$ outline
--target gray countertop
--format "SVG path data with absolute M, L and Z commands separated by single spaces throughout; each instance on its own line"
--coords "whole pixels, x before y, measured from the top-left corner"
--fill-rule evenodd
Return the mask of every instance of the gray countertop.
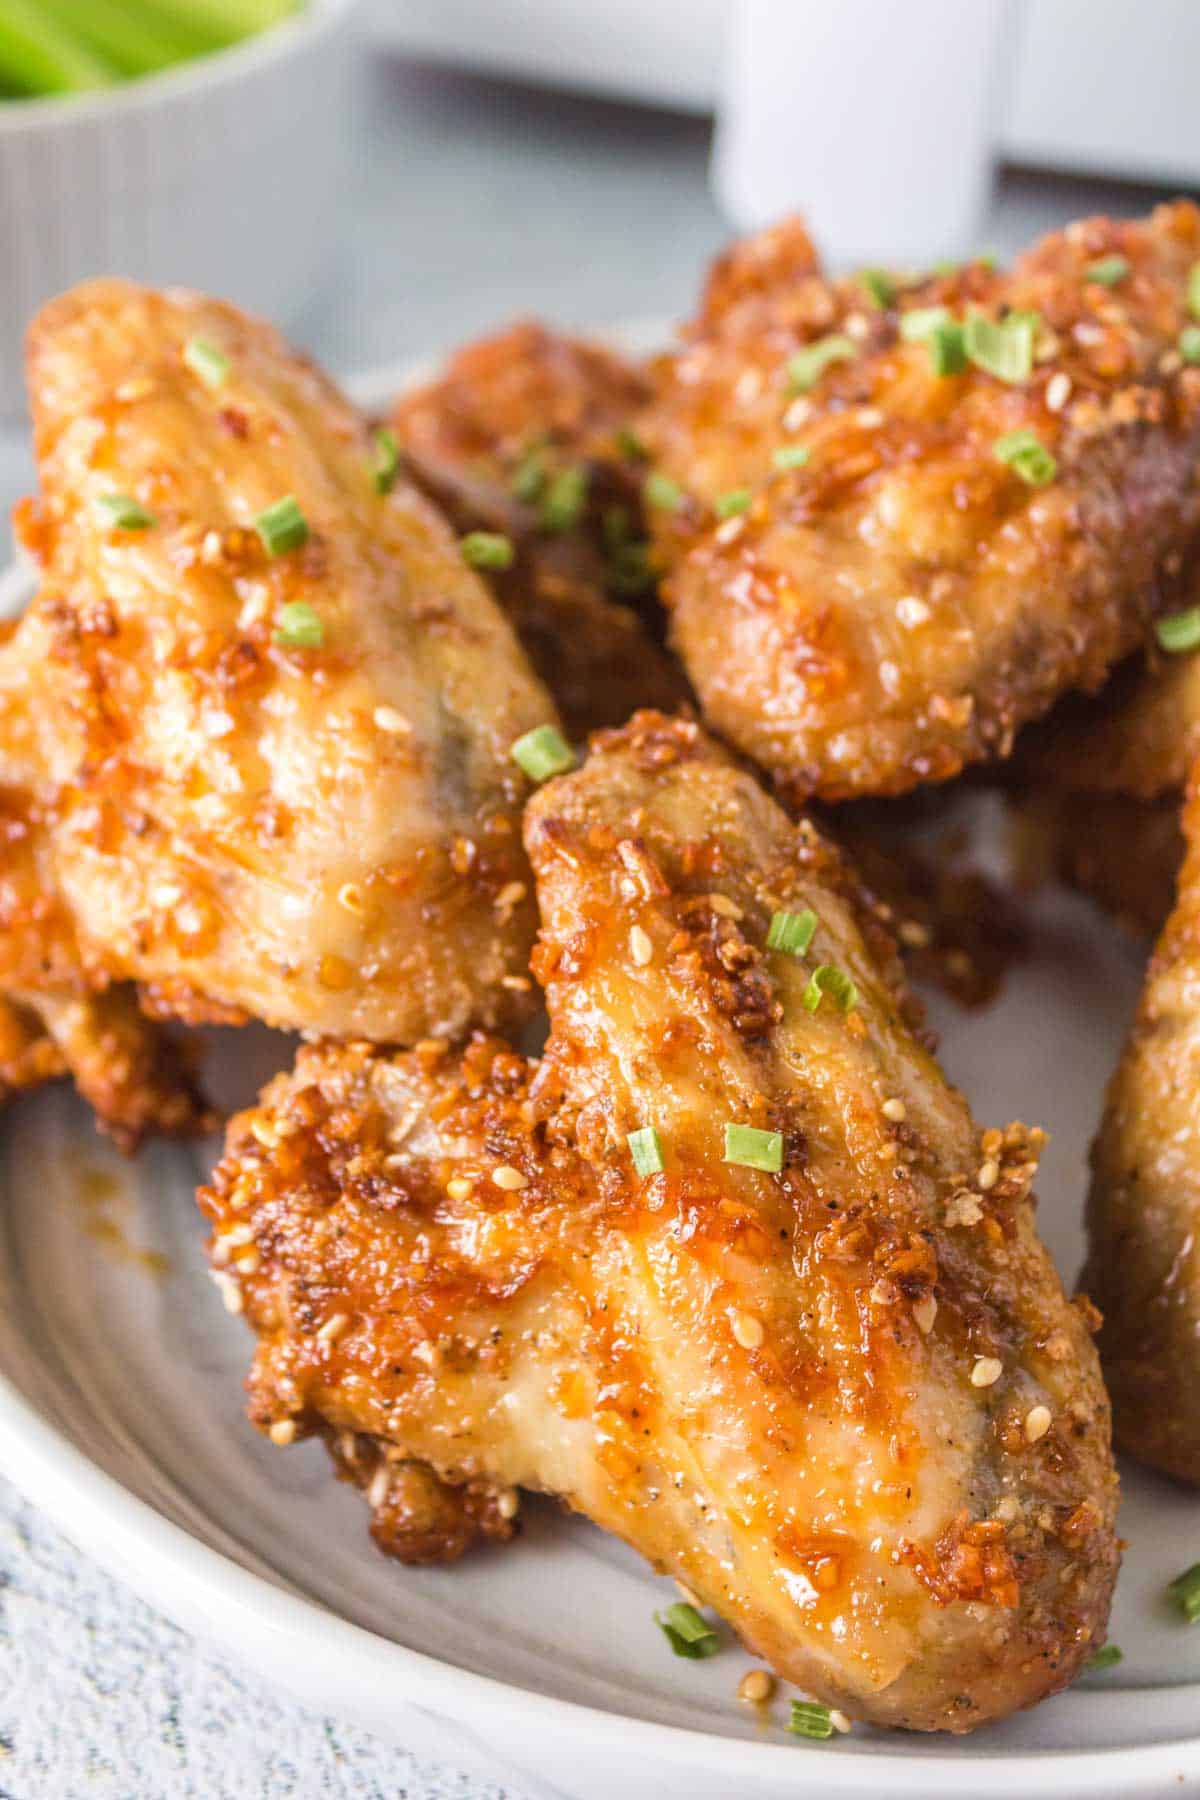
M 335 276 L 296 334 L 336 371 L 437 351 L 518 313 L 534 311 L 567 325 L 677 315 L 690 306 L 703 265 L 728 233 L 706 188 L 707 127 L 700 121 L 377 62 L 364 80 L 356 122 L 358 149 Z M 267 1680 L 215 1657 L 100 1572 L 0 1479 L 0 1800 L 271 1800 L 288 1795 L 353 1800 L 525 1800 L 517 1792 L 456 1771 L 449 1739 L 445 1765 L 423 1762 L 339 1721 L 319 1718 L 275 1693 Z M 984 240 L 1001 253 L 1076 210 L 1138 210 L 1146 192 L 1023 175 L 1002 181 Z M 24 434 L 0 435 L 0 505 L 4 512 L 32 480 Z

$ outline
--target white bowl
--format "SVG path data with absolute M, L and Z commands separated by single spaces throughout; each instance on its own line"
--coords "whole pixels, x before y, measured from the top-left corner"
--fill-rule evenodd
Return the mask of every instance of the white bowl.
M 152 283 L 198 286 L 286 323 L 305 305 L 327 259 L 342 182 L 349 117 L 348 79 L 353 38 L 347 27 L 354 0 L 311 0 L 295 17 L 240 45 L 136 82 L 74 97 L 0 103 L 0 416 L 23 409 L 22 342 L 27 321 L 46 299 L 86 277 L 113 273 Z

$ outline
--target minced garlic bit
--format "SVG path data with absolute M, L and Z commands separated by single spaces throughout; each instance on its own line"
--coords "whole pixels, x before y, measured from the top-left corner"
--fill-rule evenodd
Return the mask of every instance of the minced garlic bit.
M 525 883 L 514 880 L 505 884 L 495 896 L 494 905 L 496 911 L 504 920 L 525 897 L 527 891 Z
M 752 1705 L 761 1705 L 767 1703 L 772 1697 L 775 1691 L 775 1678 L 768 1671 L 761 1669 L 752 1669 L 743 1676 L 737 1687 L 737 1699 Z
M 1048 410 L 1059 413 L 1064 408 L 1071 393 L 1071 379 L 1064 371 L 1058 371 L 1051 378 L 1046 387 L 1045 402 Z
M 367 1503 L 373 1508 L 379 1508 L 387 1499 L 391 1483 L 391 1471 L 386 1461 L 381 1461 L 374 1473 L 366 1492 Z
M 734 1312 L 732 1319 L 732 1331 L 736 1342 L 742 1347 L 748 1349 L 757 1349 L 763 1344 L 765 1337 L 765 1329 L 761 1321 L 753 1315 L 745 1312 Z
M 912 1310 L 913 1319 L 922 1334 L 927 1335 L 931 1332 L 937 1315 L 938 1303 L 935 1295 L 927 1295 L 914 1304 Z
M 994 1187 L 999 1179 L 1000 1169 L 998 1162 L 994 1159 L 988 1159 L 980 1167 L 977 1174 L 977 1183 L 981 1191 L 987 1192 Z
M 1000 1499 L 995 1508 L 995 1517 L 1005 1523 L 1011 1522 L 1018 1517 L 1021 1509 L 1019 1500 L 1014 1495 L 1005 1495 Z
M 891 1122 L 900 1123 L 906 1119 L 906 1105 L 904 1101 L 897 1097 L 886 1099 L 881 1108 L 883 1116 Z
M 630 930 L 629 939 L 630 951 L 634 964 L 639 967 L 645 967 L 651 962 L 653 955 L 653 944 L 647 932 L 639 925 L 635 925 Z
M 285 1447 L 294 1442 L 297 1434 L 297 1428 L 294 1419 L 286 1418 L 272 1423 L 269 1428 L 268 1435 L 271 1441 L 279 1447 Z
M 915 629 L 928 622 L 931 616 L 931 610 L 928 604 L 916 596 L 904 596 L 896 603 L 895 610 L 897 618 L 906 629 Z
M 505 1191 L 515 1191 L 525 1188 L 528 1184 L 528 1177 L 521 1171 L 510 1165 L 501 1165 L 492 1170 L 491 1177 L 493 1184 Z
M 389 735 L 404 735 L 412 730 L 411 722 L 393 706 L 381 704 L 374 709 L 373 716 L 374 723 L 379 730 Z
M 1052 1421 L 1050 1409 L 1045 1404 L 1039 1404 L 1030 1410 L 1024 1419 L 1024 1434 L 1027 1442 L 1031 1444 L 1037 1442 L 1049 1431 Z
M 519 1507 L 519 1497 L 516 1488 L 506 1488 L 498 1494 L 496 1504 L 499 1515 L 503 1520 L 511 1520 L 516 1517 Z
M 830 1709 L 829 1716 L 830 1722 L 836 1731 L 843 1734 L 849 1733 L 852 1728 L 852 1721 L 841 1709 Z
M 983 1209 L 978 1199 L 970 1193 L 963 1191 L 953 1196 L 946 1208 L 944 1219 L 948 1227 L 977 1225 L 983 1219 Z
M 334 1343 L 345 1333 L 351 1322 L 348 1314 L 339 1312 L 334 1314 L 319 1327 L 316 1334 L 318 1340 L 325 1343 Z
M 980 1357 L 976 1361 L 971 1371 L 970 1379 L 973 1386 L 980 1388 L 991 1386 L 998 1381 L 1003 1371 L 1002 1361 L 994 1357 Z
M 447 1183 L 446 1191 L 450 1198 L 459 1202 L 464 1201 L 470 1197 L 474 1190 L 474 1183 L 467 1178 L 459 1176 L 450 1179 Z

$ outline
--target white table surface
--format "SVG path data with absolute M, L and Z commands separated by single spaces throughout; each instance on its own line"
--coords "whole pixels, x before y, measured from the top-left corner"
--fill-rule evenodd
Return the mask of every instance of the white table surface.
M 333 283 L 296 334 L 334 369 L 354 369 L 443 348 L 522 311 L 567 324 L 677 315 L 689 306 L 705 261 L 728 234 L 706 189 L 707 127 L 696 121 L 383 63 L 363 81 L 360 153 L 346 200 L 344 242 Z M 530 1800 L 498 1773 L 492 1782 L 456 1769 L 450 1732 L 437 1762 L 394 1749 L 355 1727 L 311 1714 L 276 1692 L 268 1680 L 216 1657 L 104 1575 L 86 1555 L 87 1521 L 81 1518 L 74 1548 L 0 1479 L 0 1800 L 373 1800 Z M 1038 231 L 1080 210 L 1140 210 L 1146 191 L 1011 175 L 1001 183 L 981 242 L 1004 254 Z M 0 506 L 4 514 L 33 479 L 23 433 L 0 433 Z

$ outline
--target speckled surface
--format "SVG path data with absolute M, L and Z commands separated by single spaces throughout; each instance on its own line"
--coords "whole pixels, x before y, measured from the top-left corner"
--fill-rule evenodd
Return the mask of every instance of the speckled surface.
M 544 95 L 528 89 L 455 79 L 384 64 L 366 78 L 360 109 L 361 153 L 348 203 L 337 278 L 295 333 L 335 368 L 359 368 L 443 347 L 522 310 L 575 323 L 674 315 L 689 304 L 699 271 L 725 231 L 706 188 L 707 131 L 696 121 Z M 0 1479 L 0 1800 L 308 1800 L 531 1800 L 525 1790 L 456 1768 L 452 1732 L 432 1763 L 430 1735 L 418 1755 L 405 1753 L 344 1722 L 321 1718 L 280 1697 L 267 1681 L 220 1660 L 100 1572 Z M 1002 252 L 1073 210 L 1140 208 L 1144 192 L 1022 178 L 1004 183 L 985 240 Z M 23 438 L 0 435 L 0 504 L 5 512 L 31 479 Z

